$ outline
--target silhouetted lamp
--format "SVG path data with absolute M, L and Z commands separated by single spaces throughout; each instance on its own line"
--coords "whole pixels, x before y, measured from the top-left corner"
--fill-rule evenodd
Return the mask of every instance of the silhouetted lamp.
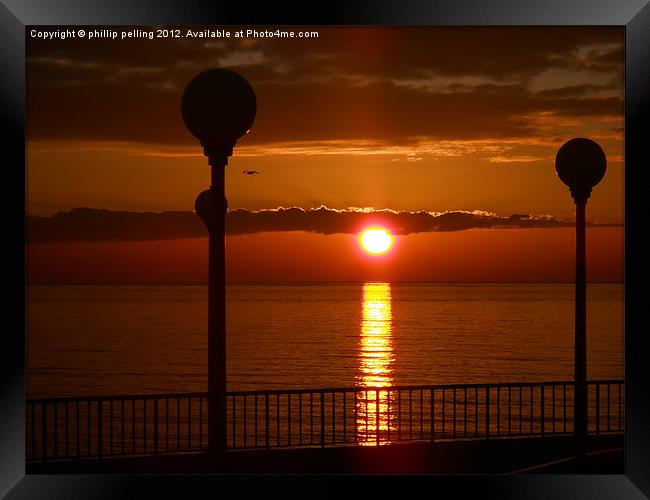
M 256 96 L 249 82 L 238 73 L 225 69 L 212 69 L 197 75 L 187 86 L 183 94 L 181 105 L 183 119 L 188 130 L 200 140 L 206 155 L 211 160 L 223 160 L 227 163 L 227 157 L 231 155 L 236 141 L 248 132 L 254 121 L 256 113 Z
M 185 89 L 181 101 L 182 117 L 187 128 L 200 141 L 211 168 L 211 186 L 196 197 L 195 208 L 197 214 L 207 226 L 209 237 L 208 343 L 208 449 L 213 455 L 225 451 L 226 445 L 226 326 L 225 263 L 225 219 L 227 208 L 227 201 L 225 197 L 225 169 L 237 140 L 248 132 L 254 121 L 256 113 L 256 96 L 249 82 L 236 72 L 226 69 L 212 69 L 199 74 L 191 80 Z
M 601 147 L 594 141 L 584 138 L 576 138 L 568 141 L 559 149 L 556 158 L 556 171 L 562 182 L 569 187 L 573 198 L 578 202 L 584 199 L 585 203 L 591 192 L 592 188 L 598 184 L 604 176 L 606 169 L 606 156 Z
M 586 327 L 586 260 L 585 217 L 586 205 L 592 189 L 603 179 L 606 169 L 606 157 L 601 147 L 594 141 L 584 138 L 576 138 L 568 141 L 558 151 L 555 162 L 557 175 L 569 188 L 576 205 L 576 267 L 575 300 L 575 359 L 574 368 L 575 372 L 574 405 L 574 431 L 577 447 L 577 458 L 584 459 L 586 452 L 586 439 L 588 427 L 588 413 Z

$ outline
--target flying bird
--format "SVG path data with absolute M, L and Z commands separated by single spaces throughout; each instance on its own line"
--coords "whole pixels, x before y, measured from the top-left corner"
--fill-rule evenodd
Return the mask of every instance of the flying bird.
M 244 174 L 250 175 L 257 174 L 261 174 L 261 172 L 254 170 L 245 170 L 241 172 Z

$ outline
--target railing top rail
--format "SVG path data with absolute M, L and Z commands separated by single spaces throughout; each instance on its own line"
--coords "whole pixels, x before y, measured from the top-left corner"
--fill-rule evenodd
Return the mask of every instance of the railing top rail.
M 461 384 L 405 385 L 396 385 L 376 387 L 332 387 L 308 389 L 281 389 L 230 391 L 226 392 L 228 396 L 233 396 L 274 394 L 324 393 L 358 392 L 387 391 L 385 390 L 398 391 L 412 390 L 416 391 L 423 390 L 460 389 L 487 388 L 527 387 L 531 386 L 538 387 L 543 386 L 574 385 L 574 381 L 561 380 L 559 381 L 525 382 L 489 383 Z M 625 383 L 622 379 L 604 379 L 600 380 L 593 380 L 587 381 L 588 385 L 605 384 L 614 384 Z
M 70 402 L 89 402 L 125 400 L 139 400 L 170 399 L 194 397 L 207 397 L 207 392 L 187 392 L 183 393 L 159 393 L 139 394 L 117 395 L 84 396 L 74 397 L 74 396 L 55 398 L 31 398 L 27 399 L 27 404 L 37 404 L 59 402 L 59 403 Z
M 575 381 L 562 381 L 524 382 L 492 383 L 460 384 L 412 385 L 397 385 L 377 387 L 338 387 L 295 389 L 279 389 L 236 391 L 228 391 L 227 396 L 255 396 L 291 394 L 311 394 L 369 392 L 377 391 L 440 390 L 494 388 L 545 387 L 562 385 L 573 386 Z M 208 392 L 193 392 L 187 393 L 143 394 L 69 397 L 55 398 L 36 398 L 27 400 L 27 404 L 38 404 L 76 402 L 98 402 L 124 400 L 153 400 L 202 397 L 207 397 Z M 625 384 L 623 379 L 588 380 L 588 385 Z

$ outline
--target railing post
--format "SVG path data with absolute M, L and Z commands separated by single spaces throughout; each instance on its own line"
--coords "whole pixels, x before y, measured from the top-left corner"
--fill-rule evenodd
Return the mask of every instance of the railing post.
M 420 388 L 420 436 L 421 440 L 424 436 L 423 426 L 424 414 L 424 398 L 423 394 L 424 390 L 423 388 Z M 390 418 L 389 420 L 389 425 L 390 423 Z M 389 427 L 390 429 L 390 424 Z
M 452 392 L 453 400 L 452 415 L 453 419 L 452 426 L 452 438 L 456 438 L 456 402 L 457 404 L 456 397 L 456 388 L 454 385 Z
M 485 425 L 486 441 L 490 436 L 490 389 L 489 385 L 486 385 L 485 408 Z
M 276 415 L 275 421 L 276 419 L 276 443 L 279 447 L 280 445 L 280 411 L 280 392 L 276 393 Z
M 464 428 L 463 433 L 464 431 L 464 437 L 468 436 L 467 435 L 467 387 L 465 387 L 464 390 L 464 407 L 463 411 L 464 417 Z
M 398 426 L 397 424 L 398 430 L 398 441 L 401 441 L 402 437 L 401 425 L 402 423 L 402 417 L 401 396 L 401 390 L 399 389 L 397 390 L 398 402 Z
M 600 384 L 596 382 L 596 435 L 600 435 Z
M 553 384 L 552 387 L 552 428 L 551 433 L 554 434 L 555 432 L 555 384 Z
M 566 398 L 567 386 L 566 384 L 563 384 L 563 432 L 567 433 L 566 432 L 567 426 L 567 402 Z
M 188 415 L 187 413 L 188 421 L 188 450 L 192 450 L 192 441 L 191 443 L 192 435 L 192 397 L 190 394 L 187 399 L 188 399 Z M 158 412 L 157 411 L 157 401 L 155 398 L 154 401 L 155 405 L 154 409 L 154 413 Z M 157 431 L 154 427 L 154 438 L 156 437 Z M 153 415 L 156 417 L 154 419 L 157 423 L 157 415 Z M 233 434 L 233 448 L 234 446 L 234 432 Z M 234 413 L 233 418 L 234 420 Z M 155 452 L 155 445 L 154 450 Z
M 309 394 L 310 402 L 309 404 L 310 408 L 309 413 L 310 413 L 309 417 L 310 427 L 310 444 L 313 444 L 313 435 L 314 431 L 313 420 L 313 398 L 314 392 L 310 390 Z M 355 429 L 356 427 L 356 419 L 355 421 Z
M 430 427 L 430 440 L 433 444 L 435 440 L 435 423 L 434 425 L 435 419 L 434 409 L 435 397 L 435 392 L 432 387 L 430 390 L 430 420 L 431 418 Z
M 413 421 L 412 402 L 412 389 L 408 389 L 409 399 L 409 440 L 412 440 Z
M 58 454 L 58 406 L 57 402 L 54 402 L 54 410 L 53 435 L 54 433 L 53 439 L 54 443 L 53 458 L 56 459 Z
M 387 419 L 387 434 L 386 438 L 387 442 L 390 442 L 390 394 L 390 390 L 387 390 L 387 410 L 386 414 L 387 416 L 386 421 Z
M 501 428 L 500 430 L 501 424 L 500 406 L 501 396 L 501 385 L 497 385 L 496 387 L 497 391 L 497 402 L 496 415 L 497 419 L 496 426 L 496 432 L 495 434 L 497 437 L 501 435 Z
M 376 443 L 377 447 L 379 445 L 380 437 L 380 417 L 379 398 L 380 394 L 378 388 L 376 391 Z
M 336 431 L 335 427 L 336 421 L 335 413 L 336 399 L 336 394 L 333 390 L 331 393 L 332 407 L 332 444 L 336 444 Z
M 267 450 L 270 446 L 270 419 L 269 400 L 269 396 L 268 391 L 265 395 L 265 446 Z
M 42 443 L 43 451 L 42 449 L 43 457 L 43 462 L 47 462 L 47 408 L 46 403 L 42 403 Z
M 36 459 L 36 433 L 35 428 L 36 424 L 35 420 L 36 410 L 36 404 L 28 404 L 31 408 L 31 454 L 30 452 L 31 459 Z M 619 392 L 619 399 L 620 397 L 620 390 Z M 619 424 L 620 426 L 620 419 Z
M 347 409 L 346 396 L 347 392 L 345 389 L 343 392 L 343 443 L 347 443 Z M 299 419 L 300 425 L 302 422 L 302 412 L 300 409 L 300 415 Z M 302 443 L 302 426 L 300 426 L 301 441 Z M 300 396 L 300 400 L 302 403 L 302 393 Z
M 542 384 L 540 398 L 540 409 L 541 413 L 540 417 L 542 422 L 542 427 L 541 431 L 542 433 L 542 437 L 544 437 L 544 408 L 545 404 L 544 403 L 546 402 L 544 398 L 544 384 Z
M 147 440 L 147 397 L 146 397 L 144 398 L 143 399 L 143 452 L 145 452 L 146 454 Z
M 159 451 L 158 434 L 158 399 L 154 397 L 154 454 L 157 455 Z
M 358 417 L 358 395 L 356 387 L 354 390 L 354 443 L 358 443 L 359 434 Z M 310 411 L 310 418 L 311 416 L 311 409 Z
M 102 401 L 98 399 L 98 455 L 101 459 L 103 455 L 103 426 Z
M 325 418 L 324 399 L 325 401 L 324 391 L 320 391 L 320 440 L 321 448 L 325 447 L 325 428 L 324 426 L 325 422 Z
M 113 429 L 114 417 L 113 413 L 114 401 L 115 400 L 111 399 L 109 405 L 110 418 L 109 419 L 109 456 L 113 456 L 113 435 L 114 431 Z
M 608 382 L 607 385 L 607 431 L 609 432 L 611 429 L 611 382 Z

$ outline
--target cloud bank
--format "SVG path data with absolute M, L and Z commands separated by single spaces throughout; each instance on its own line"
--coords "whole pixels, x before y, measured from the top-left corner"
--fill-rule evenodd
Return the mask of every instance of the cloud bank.
M 307 209 L 296 207 L 251 211 L 240 209 L 229 211 L 227 215 L 226 228 L 227 234 L 234 235 L 279 231 L 303 231 L 320 234 L 356 234 L 367 227 L 378 226 L 388 228 L 395 236 L 426 232 L 457 231 L 479 228 L 532 228 L 571 227 L 574 221 L 558 219 L 550 215 L 513 214 L 507 217 L 484 211 L 450 211 L 444 212 L 377 210 L 366 208 L 335 209 L 322 206 L 317 208 Z M 195 213 L 182 211 L 154 212 L 133 212 L 86 208 L 76 208 L 66 212 L 61 212 L 49 217 L 27 215 L 27 242 L 32 244 L 67 242 L 136 241 L 163 240 L 206 237 L 207 231 Z

